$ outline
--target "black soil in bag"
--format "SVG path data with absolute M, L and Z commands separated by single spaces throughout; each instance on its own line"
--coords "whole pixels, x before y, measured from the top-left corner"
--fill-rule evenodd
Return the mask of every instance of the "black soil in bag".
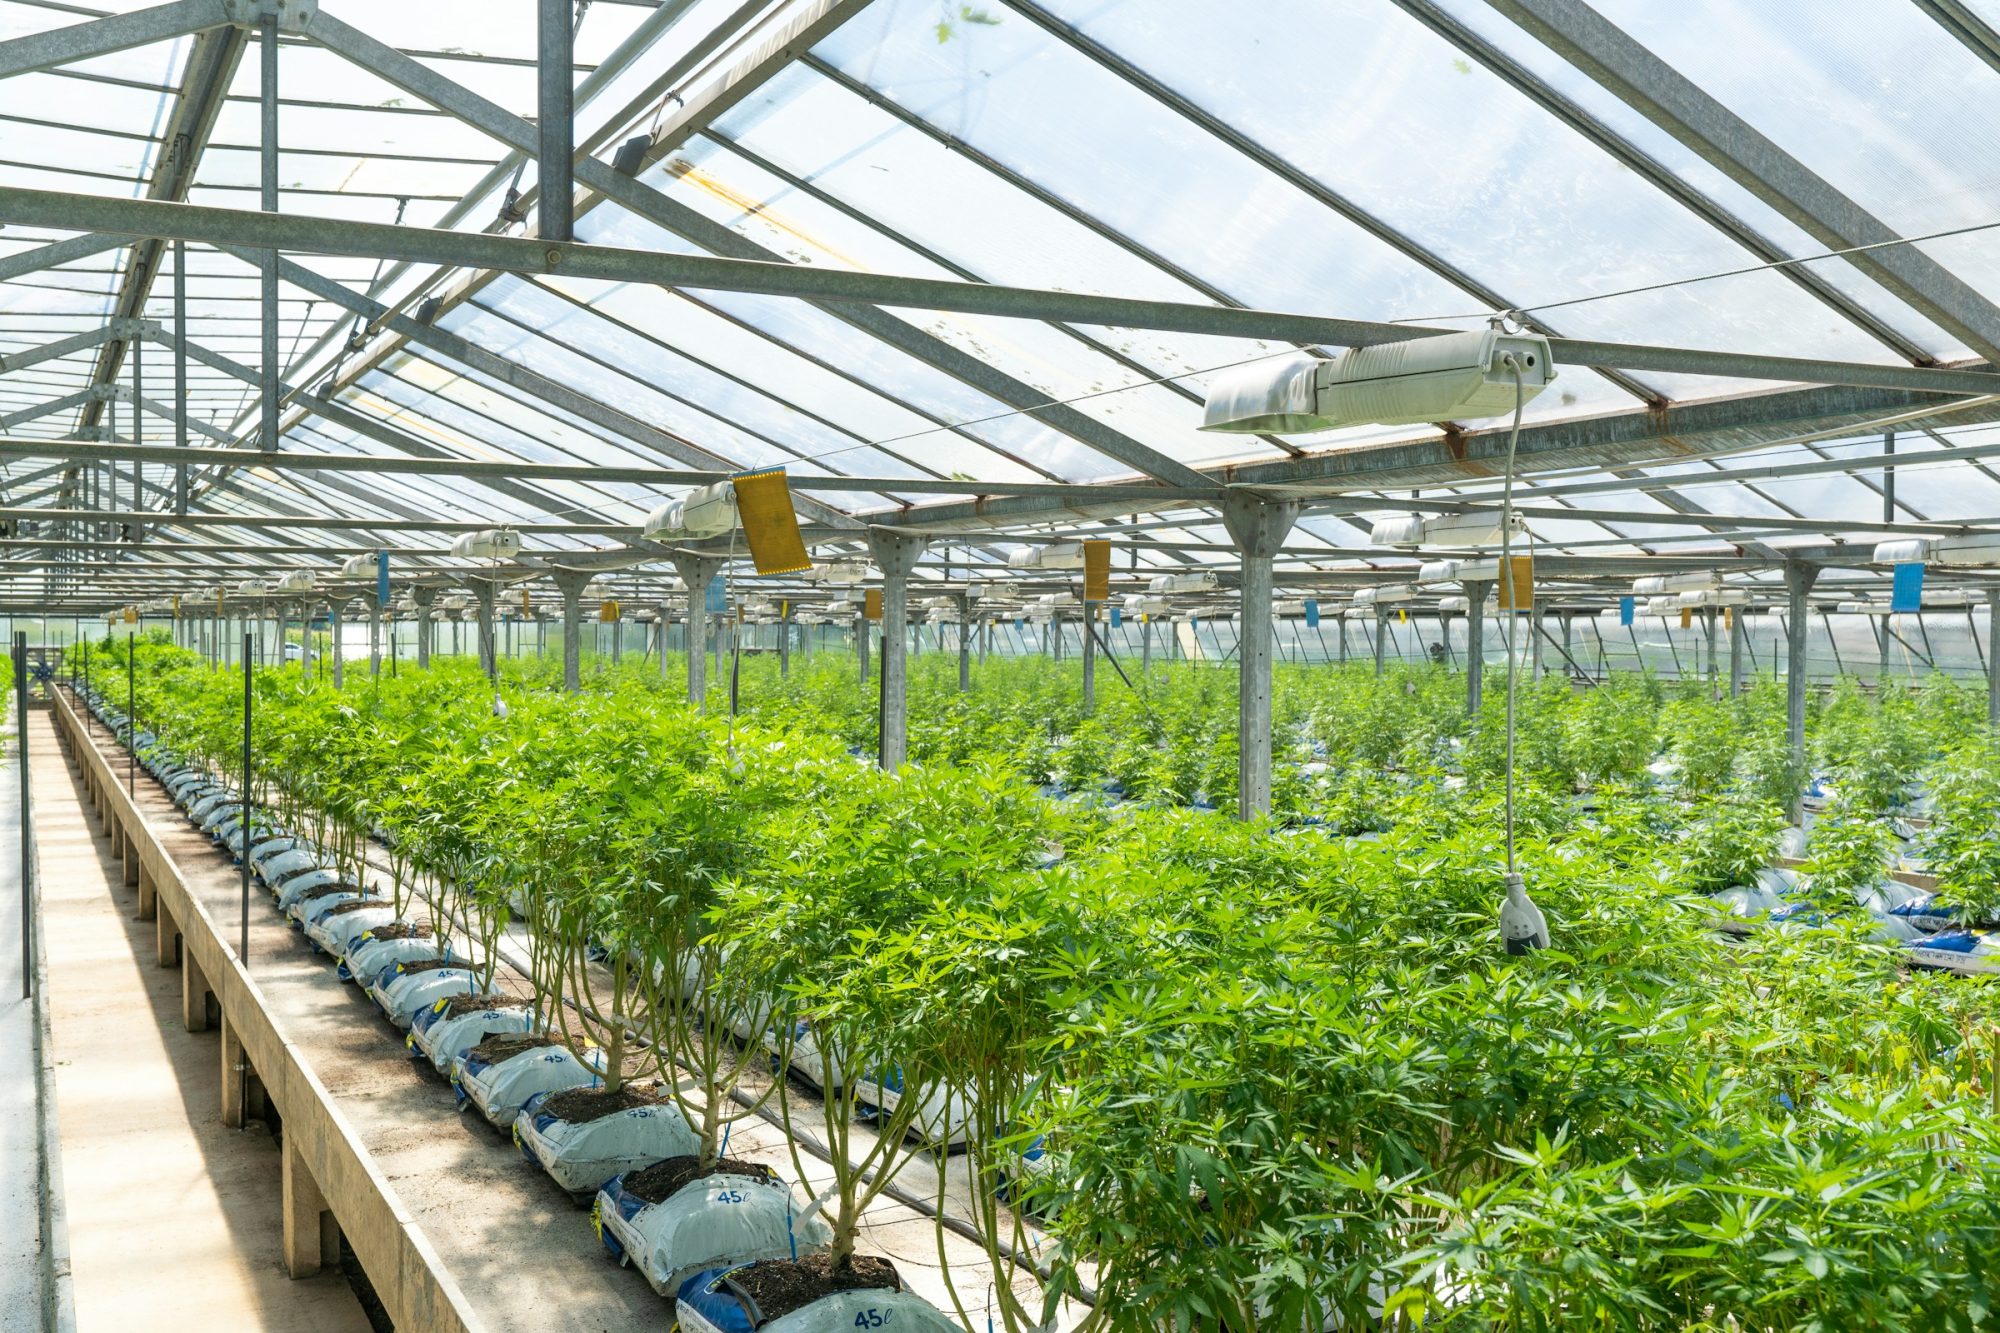
M 690 1155 L 670 1158 L 625 1176 L 622 1187 L 625 1192 L 650 1203 L 658 1203 L 672 1196 L 691 1182 L 713 1175 L 726 1173 L 766 1181 L 776 1181 L 776 1174 L 769 1167 L 738 1159 L 720 1158 L 712 1167 L 701 1169 L 698 1157 Z
M 852 1255 L 847 1270 L 833 1271 L 829 1255 L 817 1254 L 795 1261 L 777 1260 L 760 1262 L 729 1274 L 729 1282 L 745 1293 L 765 1323 L 839 1292 L 860 1289 L 902 1290 L 899 1278 L 891 1262 L 876 1256 Z

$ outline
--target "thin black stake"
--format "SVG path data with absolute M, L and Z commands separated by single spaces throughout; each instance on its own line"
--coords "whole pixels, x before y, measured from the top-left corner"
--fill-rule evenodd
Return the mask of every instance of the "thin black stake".
M 249 958 L 248 939 L 250 888 L 252 747 L 252 644 L 250 634 L 244 637 L 242 764 L 242 847 L 240 893 L 239 960 L 247 968 Z
M 22 966 L 22 998 L 29 998 L 33 994 L 32 847 L 33 827 L 31 821 L 27 723 L 27 652 L 25 631 L 16 631 L 14 638 L 14 681 L 17 698 L 17 731 L 19 799 Z

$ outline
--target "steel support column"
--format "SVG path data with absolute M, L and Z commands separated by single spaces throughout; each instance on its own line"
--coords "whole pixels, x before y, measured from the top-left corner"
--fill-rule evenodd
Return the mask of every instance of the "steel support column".
M 581 594 L 593 576 L 585 571 L 560 570 L 551 575 L 562 598 L 563 650 L 563 678 L 565 692 L 578 693 L 581 686 L 580 666 L 581 644 Z
M 688 649 L 687 699 L 696 709 L 705 709 L 708 621 L 708 590 L 711 582 L 721 571 L 725 563 L 724 558 L 677 551 L 672 556 L 673 564 L 688 593 L 687 629 Z M 717 668 L 721 668 L 721 650 L 718 641 Z
M 537 49 L 538 93 L 537 151 L 538 233 L 541 240 L 560 242 L 572 240 L 574 196 L 574 104 L 573 43 L 576 12 L 572 0 L 538 0 Z
M 1786 626 L 1786 687 L 1788 752 L 1794 772 L 1803 780 L 1806 770 L 1805 724 L 1807 680 L 1806 652 L 1808 621 L 1807 596 L 1818 575 L 1818 567 L 1796 560 L 1787 560 L 1783 569 L 1788 603 Z M 1791 821 L 1798 824 L 1803 814 L 1803 790 L 1801 785 L 1790 802 Z
M 278 80 L 279 48 L 275 15 L 266 13 L 259 23 L 261 73 L 260 86 L 260 206 L 263 213 L 274 214 L 279 211 L 279 133 Z M 277 249 L 270 249 L 260 272 L 261 347 L 261 448 L 274 453 L 279 445 L 281 367 L 279 357 Z
M 1097 602 L 1085 601 L 1082 605 L 1082 613 L 1080 618 L 1083 707 L 1086 716 L 1094 713 L 1096 700 L 1095 677 L 1096 653 L 1094 632 Z
M 1477 718 L 1483 703 L 1483 682 L 1485 663 L 1485 608 L 1489 583 L 1482 581 L 1465 581 L 1462 585 L 1468 601 L 1467 624 L 1468 641 L 1466 655 L 1467 671 L 1466 704 L 1468 715 Z
M 906 764 L 908 747 L 907 600 L 909 575 L 928 543 L 923 538 L 880 527 L 870 527 L 867 533 L 871 559 L 883 571 L 882 610 L 881 715 L 878 764 L 885 771 L 894 772 Z
M 434 624 L 432 617 L 432 606 L 436 599 L 437 589 L 419 586 L 412 589 L 412 597 L 416 607 L 415 618 L 417 634 L 417 664 L 420 669 L 428 669 L 433 648 Z
M 1248 820 L 1269 814 L 1271 802 L 1272 746 L 1273 560 L 1298 519 L 1298 502 L 1265 500 L 1234 491 L 1226 496 L 1220 510 L 1225 526 L 1241 552 L 1240 608 L 1242 629 L 1239 643 L 1238 818 Z
M 468 581 L 476 599 L 477 609 L 477 645 L 479 665 L 482 672 L 490 681 L 497 679 L 497 650 L 495 636 L 495 622 L 498 585 L 494 579 L 478 578 Z
M 961 593 L 957 596 L 958 624 L 958 663 L 959 689 L 961 693 L 968 692 L 970 687 L 971 643 L 969 637 L 976 632 L 972 622 L 971 599 L 969 594 Z
M 328 602 L 330 637 L 331 670 L 333 685 L 336 690 L 344 687 L 343 623 L 348 600 L 344 597 L 335 597 Z
M 1991 589 L 1988 594 L 1989 621 L 1987 655 L 1989 725 L 2000 730 L 2000 589 Z
M 1744 672 L 1745 668 L 1744 655 L 1745 633 L 1742 608 L 1730 608 L 1728 614 L 1730 665 L 1729 671 L 1730 679 L 1729 693 L 1732 699 L 1738 697 L 1743 693 L 1745 682 Z

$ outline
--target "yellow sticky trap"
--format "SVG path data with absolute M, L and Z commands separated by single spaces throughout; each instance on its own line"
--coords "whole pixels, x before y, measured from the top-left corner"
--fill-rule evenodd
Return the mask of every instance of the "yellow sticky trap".
M 225 607 L 225 594 L 219 590 L 216 597 L 216 615 L 219 617 L 223 615 Z
M 127 624 L 136 624 L 139 618 L 135 607 L 128 606 L 123 609 L 123 621 Z
M 1693 615 L 1691 608 L 1681 608 L 1680 613 L 1680 628 L 1687 629 L 1692 627 Z
M 1406 609 L 1399 608 L 1397 614 L 1400 623 L 1407 625 L 1408 621 L 1408 615 Z
M 1727 631 L 1733 631 L 1735 613 L 1733 608 L 1725 608 L 1723 612 L 1723 628 Z
M 529 589 L 523 588 L 521 595 L 521 610 L 524 615 L 532 614 L 531 595 Z
M 867 620 L 880 621 L 883 616 L 883 595 L 881 589 L 866 589 L 864 596 L 864 616 Z
M 173 616 L 177 620 L 181 617 L 181 596 L 177 594 L 172 597 L 172 602 Z
M 1082 543 L 1082 551 L 1084 558 L 1084 586 L 1083 601 L 1088 602 L 1101 602 L 1109 600 L 1110 554 L 1110 544 L 1108 540 L 1087 540 Z
M 802 541 L 786 475 L 782 469 L 771 469 L 732 476 L 739 518 L 752 554 L 755 571 L 760 575 L 792 573 L 812 569 L 812 563 Z
M 1525 611 L 1531 608 L 1534 596 L 1533 585 L 1533 556 L 1525 555 L 1510 556 L 1507 576 L 1500 580 L 1498 592 L 1501 611 Z
M 619 621 L 621 613 L 619 603 L 614 599 L 605 599 L 599 607 L 599 618 L 602 623 L 615 623 Z

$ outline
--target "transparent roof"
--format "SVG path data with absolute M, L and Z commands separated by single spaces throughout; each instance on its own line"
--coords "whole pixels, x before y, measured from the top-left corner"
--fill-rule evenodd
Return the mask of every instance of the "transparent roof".
M 1677 349 L 1660 370 L 1571 365 L 1525 410 L 1517 498 L 1555 589 L 1604 591 L 1641 563 L 1741 559 L 1744 578 L 1787 553 L 1852 559 L 1861 581 L 1875 539 L 1989 524 L 2000 511 L 2000 403 L 1831 382 L 1718 377 L 1678 353 L 1709 350 L 1886 367 L 1980 365 L 2000 348 L 2000 172 L 1993 167 L 2000 75 L 1966 41 L 1967 24 L 2000 25 L 2000 3 L 1972 0 L 1952 29 L 1900 0 L 1848 4 L 1805 25 L 1779 0 L 1596 0 L 1595 13 L 1714 110 L 1682 122 L 1576 51 L 1589 32 L 1540 33 L 1475 0 L 1277 0 L 1246 8 L 1187 0 L 767 0 L 584 0 L 575 28 L 576 146 L 604 163 L 634 134 L 671 133 L 637 171 L 638 202 L 580 193 L 574 233 L 584 243 L 962 282 L 1471 329 L 1506 311 L 1553 336 Z M 443 550 L 467 525 L 531 526 L 531 553 L 665 563 L 634 531 L 645 513 L 688 488 L 645 471 L 785 468 L 823 553 L 858 552 L 870 521 L 926 527 L 954 557 L 919 567 L 927 580 L 1000 565 L 1019 542 L 1098 532 L 1125 540 L 1120 576 L 1237 561 L 1213 508 L 1129 490 L 1158 480 L 1277 486 L 1307 506 L 1279 558 L 1280 581 L 1320 591 L 1414 572 L 1415 553 L 1370 544 L 1375 520 L 1499 499 L 1498 420 L 1355 427 L 1287 437 L 1200 431 L 1203 396 L 1220 368 L 1334 345 L 890 307 L 292 253 L 273 313 L 285 393 L 279 466 L 191 468 L 193 515 L 175 520 L 171 458 L 105 467 L 4 440 L 255 446 L 266 333 L 260 272 L 237 253 L 113 237 L 54 260 L 36 253 L 81 233 L 14 224 L 0 229 L 0 486 L 17 558 L 0 599 L 110 597 L 150 567 L 166 592 L 190 583 L 175 546 L 201 542 L 269 548 L 210 554 L 217 568 L 298 562 L 390 546 L 418 574 L 459 568 Z M 259 34 L 226 27 L 0 76 L 0 185 L 255 210 L 262 190 Z M 279 37 L 278 207 L 289 215 L 533 236 L 537 169 L 463 106 L 437 105 L 307 26 Z M 522 0 L 320 0 L 321 10 L 514 118 L 537 114 L 535 7 Z M 145 8 L 141 0 L 0 0 L 0 43 Z M 108 560 L 95 523 L 31 512 L 132 509 L 153 517 Z M 1728 155 L 1760 135 L 1798 174 L 1751 179 Z M 1826 252 L 1885 238 L 1925 274 L 1875 260 Z M 453 463 L 520 465 L 532 472 L 451 475 Z M 776 35 L 816 21 L 815 38 L 771 52 Z

